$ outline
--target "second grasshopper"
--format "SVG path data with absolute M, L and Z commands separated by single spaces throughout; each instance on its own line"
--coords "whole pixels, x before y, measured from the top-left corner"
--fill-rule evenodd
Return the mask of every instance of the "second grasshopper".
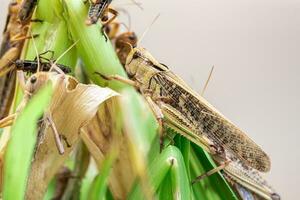
M 125 69 L 130 79 L 125 78 L 117 75 L 109 76 L 102 75 L 103 78 L 113 80 L 113 79 L 127 83 L 136 87 L 145 98 L 149 104 L 160 123 L 173 128 L 187 138 L 200 146 L 211 154 L 222 154 L 222 149 L 224 149 L 233 155 L 233 157 L 239 160 L 246 165 L 263 172 L 270 171 L 270 160 L 267 154 L 242 131 L 203 98 L 192 90 L 184 81 L 168 69 L 168 67 L 158 62 L 149 52 L 142 48 L 133 48 L 128 55 L 126 62 Z

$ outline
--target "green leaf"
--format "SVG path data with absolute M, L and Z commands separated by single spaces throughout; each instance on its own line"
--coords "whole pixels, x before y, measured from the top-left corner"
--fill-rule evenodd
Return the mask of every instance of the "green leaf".
M 85 71 L 90 79 L 95 83 L 102 86 L 106 86 L 107 85 L 113 89 L 118 90 L 129 86 L 116 81 L 105 81 L 98 75 L 94 72 L 99 72 L 105 75 L 111 75 L 118 74 L 122 76 L 126 77 L 126 74 L 116 55 L 116 54 L 109 40 L 106 41 L 105 37 L 102 32 L 100 23 L 95 25 L 87 26 L 85 23 L 88 11 L 86 6 L 84 5 L 83 1 L 77 0 L 64 0 L 64 10 L 65 8 L 64 16 L 66 23 L 67 21 L 68 28 L 74 41 L 78 41 L 76 46 L 79 55 L 85 65 Z
M 238 199 L 233 191 L 223 176 L 220 172 L 219 172 L 212 175 L 201 180 L 193 185 L 193 189 L 199 190 L 199 187 L 202 187 L 202 194 L 205 199 L 213 199 L 211 200 L 220 199 L 236 200 Z M 209 155 L 199 147 L 197 145 L 193 144 L 192 143 L 191 156 L 191 168 L 193 168 L 194 174 L 193 172 L 192 179 L 216 167 L 216 165 Z M 207 188 L 204 191 L 203 188 Z
M 188 175 L 187 176 L 184 160 L 181 153 L 178 148 L 173 146 L 169 146 L 162 151 L 162 152 L 157 158 L 153 160 L 149 167 L 150 181 L 154 191 L 158 191 L 159 187 L 167 177 L 169 177 L 171 181 L 170 182 L 172 186 L 172 194 L 164 194 L 167 195 L 172 195 L 173 199 L 191 199 L 191 192 L 189 184 Z M 134 188 L 130 195 L 128 199 L 141 199 L 141 195 L 138 187 L 134 187 Z M 169 172 L 170 176 L 167 176 Z
M 20 199 L 24 199 L 24 197 L 26 186 L 26 181 L 30 167 L 32 157 L 36 141 L 37 135 L 37 121 L 42 115 L 44 110 L 49 103 L 51 98 L 52 90 L 51 85 L 47 84 L 45 88 L 42 89 L 34 96 L 32 98 L 18 117 L 12 128 L 10 141 L 9 141 L 6 154 L 5 153 L 4 168 L 4 180 L 3 199 L 12 199 L 16 200 Z
M 105 157 L 105 159 L 101 167 L 100 172 L 95 178 L 89 190 L 89 197 L 88 199 L 92 200 L 105 199 L 106 194 L 107 190 L 107 184 L 110 172 L 112 168 L 112 166 L 114 162 L 117 157 L 117 152 L 113 150 Z

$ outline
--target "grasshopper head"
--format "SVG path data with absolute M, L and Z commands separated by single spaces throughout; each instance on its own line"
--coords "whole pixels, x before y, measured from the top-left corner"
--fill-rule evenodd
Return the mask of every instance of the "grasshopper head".
M 155 59 L 146 49 L 138 47 L 134 48 L 132 48 L 132 49 L 128 55 L 126 62 L 125 69 L 128 75 L 128 76 L 132 77 L 136 75 L 138 72 L 154 70 L 163 71 L 163 70 L 159 68 L 160 64 Z
M 142 54 L 140 53 L 142 53 L 140 49 L 141 48 L 131 48 L 131 50 L 128 55 L 126 60 L 125 69 L 129 77 L 134 77 L 139 67 L 138 61 L 140 58 Z
M 45 72 L 39 72 L 35 74 L 34 74 L 27 80 L 25 88 L 27 89 L 25 90 L 31 94 L 35 94 L 49 79 L 49 73 Z
M 25 90 L 30 94 L 34 94 L 47 83 L 50 81 L 54 84 L 53 86 L 59 82 L 55 80 L 57 80 L 64 77 L 64 75 L 54 72 L 40 72 L 33 74 L 27 81 L 25 86 Z

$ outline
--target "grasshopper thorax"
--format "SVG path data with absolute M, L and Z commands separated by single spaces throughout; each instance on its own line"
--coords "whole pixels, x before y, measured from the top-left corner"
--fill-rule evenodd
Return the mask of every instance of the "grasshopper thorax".
M 145 75 L 150 76 L 151 76 L 160 72 L 168 70 L 166 66 L 159 63 L 146 49 L 137 47 L 138 48 L 133 48 L 128 55 L 126 62 L 125 69 L 129 77 L 139 76 L 140 77 L 144 77 Z

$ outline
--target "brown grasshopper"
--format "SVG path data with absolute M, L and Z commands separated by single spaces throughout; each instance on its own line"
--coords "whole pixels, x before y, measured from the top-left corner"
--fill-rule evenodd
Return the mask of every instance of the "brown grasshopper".
M 126 60 L 128 55 L 131 50 L 132 47 L 136 47 L 138 42 L 138 38 L 134 31 L 130 31 L 130 26 L 128 27 L 125 23 L 119 22 L 113 22 L 104 27 L 105 32 L 108 37 L 114 44 L 117 55 L 120 61 L 123 66 L 126 64 Z M 118 35 L 119 30 L 121 25 L 122 25 L 128 30 Z M 128 14 L 129 18 L 129 25 L 130 23 L 130 17 Z
M 222 154 L 222 148 L 232 154 L 233 158 L 240 160 L 245 166 L 249 166 L 260 171 L 265 172 L 270 171 L 270 160 L 266 153 L 243 132 L 236 126 L 226 118 L 202 97 L 196 93 L 180 78 L 169 70 L 167 66 L 156 61 L 151 54 L 142 48 L 133 48 L 127 58 L 125 69 L 130 79 L 123 78 L 117 75 L 109 76 L 102 76 L 103 78 L 111 80 L 115 79 L 126 83 L 135 86 L 145 98 L 149 104 L 161 125 L 163 124 L 172 128 L 187 138 L 200 146 L 211 154 Z
M 18 107 L 15 114 L 13 114 L 1 120 L 0 121 L 0 128 L 5 127 L 11 125 L 15 119 L 19 112 L 21 112 L 24 108 L 32 96 L 37 93 L 38 90 L 45 85 L 48 81 L 52 80 L 63 79 L 65 75 L 64 74 L 58 67 L 54 69 L 58 71 L 50 72 L 38 72 L 32 75 L 26 82 L 26 84 L 24 81 L 25 79 L 19 76 L 20 84 L 24 91 L 24 95 L 23 100 Z M 70 146 L 66 139 L 63 135 L 59 134 L 53 121 L 52 118 L 51 114 L 49 114 L 44 117 L 46 122 L 49 124 L 52 130 L 59 153 L 62 154 L 64 153 L 64 148 L 61 140 L 65 140 L 67 146 Z M 22 76 L 24 74 L 18 74 Z
M 10 67 L 14 61 L 20 57 L 21 52 L 25 39 L 30 38 L 26 36 L 27 34 L 28 26 L 25 24 L 20 24 L 18 19 L 18 15 L 20 8 L 20 4 L 14 2 L 9 4 L 8 14 L 6 22 L 6 25 L 4 29 L 3 38 L 1 45 L 0 56 L 0 73 L 3 77 L 0 77 L 0 120 L 8 114 L 12 100 L 14 92 L 15 84 L 15 78 L 16 76 L 14 71 L 10 72 L 12 68 Z

